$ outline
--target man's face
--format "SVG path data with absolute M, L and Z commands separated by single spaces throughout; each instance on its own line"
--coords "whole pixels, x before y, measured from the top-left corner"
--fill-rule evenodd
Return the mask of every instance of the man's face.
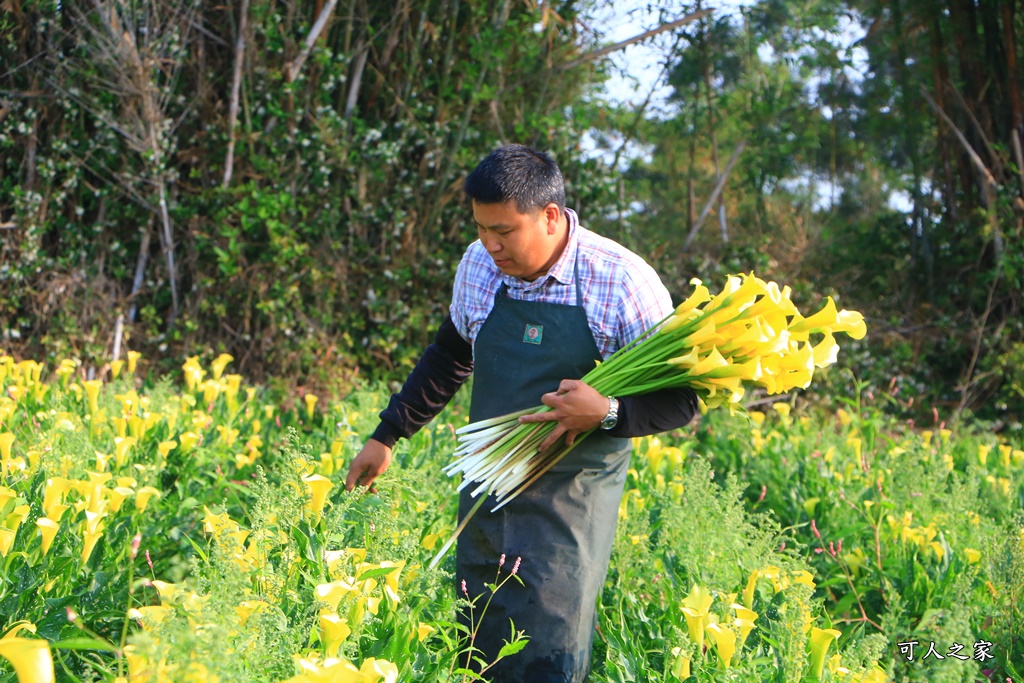
M 484 204 L 473 201 L 473 212 L 478 231 L 478 236 L 497 266 L 504 274 L 528 281 L 532 281 L 545 274 L 557 260 L 564 246 L 567 233 L 560 230 L 562 213 L 554 203 L 533 213 L 520 213 L 513 202 Z

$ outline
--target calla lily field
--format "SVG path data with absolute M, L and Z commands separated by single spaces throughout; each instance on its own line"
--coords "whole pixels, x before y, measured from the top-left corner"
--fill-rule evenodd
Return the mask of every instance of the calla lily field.
M 78 358 L 0 360 L 0 681 L 219 682 L 378 682 L 487 680 L 488 665 L 472 647 L 476 625 L 487 619 L 488 595 L 468 595 L 455 572 L 454 554 L 440 552 L 457 529 L 458 485 L 448 477 L 455 454 L 467 454 L 465 391 L 432 423 L 396 448 L 393 465 L 370 492 L 344 489 L 345 472 L 388 401 L 386 389 L 369 386 L 335 399 L 324 393 L 276 394 L 228 371 L 235 359 L 226 354 L 189 357 L 169 376 L 153 376 L 145 359 L 131 351 L 125 360 L 93 366 Z M 939 406 L 926 425 L 912 420 L 913 396 L 901 396 L 897 382 L 883 388 L 860 383 L 838 364 L 836 332 L 863 337 L 864 320 L 827 300 L 815 315 L 800 316 L 785 289 L 750 276 L 731 278 L 716 297 L 701 284 L 657 332 L 633 347 L 639 359 L 626 367 L 606 360 L 593 373 L 641 388 L 667 382 L 667 368 L 700 390 L 704 411 L 695 424 L 676 432 L 636 439 L 625 493 L 620 504 L 612 563 L 600 602 L 591 681 L 847 681 L 1024 681 L 1024 450 L 981 423 L 946 424 Z M 496 592 L 531 558 L 494 557 Z M 512 623 L 502 657 L 515 657 L 531 640 Z M 671 334 L 686 341 L 680 353 L 654 354 Z M 471 604 L 472 624 L 462 626 L 455 615 Z

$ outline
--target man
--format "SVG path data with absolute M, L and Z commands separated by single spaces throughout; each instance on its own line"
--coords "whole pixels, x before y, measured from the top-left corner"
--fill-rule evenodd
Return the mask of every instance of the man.
M 466 251 L 455 277 L 450 313 L 402 389 L 381 414 L 380 425 L 351 464 L 345 487 L 368 486 L 388 467 L 396 438 L 411 436 L 443 408 L 472 371 L 475 376 L 469 419 L 473 422 L 544 403 L 554 410 L 520 420 L 558 422 L 540 450 L 564 437 L 569 444 L 581 433 L 598 430 L 511 503 L 492 514 L 487 503 L 461 534 L 457 548 L 457 583 L 465 579 L 470 596 L 485 594 L 485 584 L 494 580 L 499 556 L 523 557 L 519 574 L 525 586 L 507 583 L 494 597 L 474 643 L 491 662 L 510 635 L 509 619 L 532 640 L 521 653 L 502 660 L 485 674 L 500 683 L 581 683 L 587 677 L 596 618 L 596 601 L 605 580 L 631 448 L 628 438 L 677 428 L 689 422 L 697 408 L 696 396 L 689 390 L 670 389 L 634 397 L 605 397 L 579 379 L 602 360 L 664 318 L 672 309 L 670 296 L 651 267 L 629 250 L 580 226 L 576 214 L 566 208 L 562 174 L 550 156 L 518 144 L 493 151 L 467 178 L 464 191 L 471 199 L 479 238 Z M 475 502 L 465 489 L 460 499 L 460 519 Z

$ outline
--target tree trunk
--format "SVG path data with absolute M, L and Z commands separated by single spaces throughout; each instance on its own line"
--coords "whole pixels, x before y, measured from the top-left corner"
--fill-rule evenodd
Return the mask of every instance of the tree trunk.
M 246 28 L 249 5 L 249 0 L 242 0 L 235 49 L 235 60 L 232 84 L 228 123 L 229 139 L 226 155 L 224 174 L 222 184 L 224 188 L 229 187 L 232 175 L 233 167 L 236 134 L 235 130 L 239 105 L 239 98 L 244 58 Z
M 1007 74 L 1009 86 L 1009 96 L 1011 108 L 1011 127 L 1016 130 L 1018 135 L 1024 133 L 1024 120 L 1022 120 L 1022 109 L 1017 60 L 1017 52 L 1014 23 L 1017 0 L 1005 0 L 1002 6 L 1002 20 L 1004 35 L 1004 44 L 1007 62 Z

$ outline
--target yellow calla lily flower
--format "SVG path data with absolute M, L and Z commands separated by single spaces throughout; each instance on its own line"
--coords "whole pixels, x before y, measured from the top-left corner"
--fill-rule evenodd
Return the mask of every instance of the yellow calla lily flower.
M 833 332 L 844 332 L 853 339 L 858 340 L 866 337 L 866 325 L 862 314 L 856 311 L 849 311 L 844 309 L 838 312 L 837 317 L 837 322 L 833 327 Z
M 328 478 L 318 474 L 302 476 L 302 480 L 306 483 L 310 499 L 306 504 L 306 508 L 315 516 L 319 517 L 321 515 L 329 493 L 335 484 Z
M 674 647 L 671 652 L 672 657 L 674 658 L 671 667 L 671 671 L 680 681 L 690 677 L 691 673 L 691 658 L 689 654 L 683 654 L 682 648 L 678 647 Z
M 832 297 L 828 297 L 825 306 L 818 312 L 805 318 L 797 315 L 788 327 L 791 336 L 798 341 L 806 341 L 810 332 L 826 329 L 832 329 L 838 322 L 838 312 Z
M 720 663 L 723 669 L 728 669 L 731 664 L 731 660 L 735 653 L 736 649 L 736 632 L 729 627 L 718 624 L 708 624 L 707 629 L 715 643 Z
M 319 399 L 317 395 L 308 392 L 304 397 L 306 415 L 308 420 L 313 420 L 314 409 Z
M 6 473 L 9 468 L 9 463 L 11 458 L 12 446 L 15 440 L 14 434 L 9 432 L 0 433 L 0 464 L 2 464 L 2 469 L 0 469 L 0 473 Z
M 432 625 L 426 623 L 420 622 L 417 628 L 417 637 L 420 642 L 424 641 L 432 633 L 436 630 Z
M 42 547 L 43 557 L 47 554 L 60 527 L 59 523 L 46 517 L 42 517 L 36 520 L 36 524 L 40 531 L 42 539 Z
M 340 580 L 316 586 L 315 591 L 316 599 L 329 605 L 331 612 L 336 611 L 341 600 L 346 594 L 358 592 L 358 588 L 355 583 L 351 578 L 347 580 Z
M 16 533 L 21 524 L 28 516 L 30 509 L 28 505 L 17 505 L 7 517 L 5 523 L 6 528 Z
M 13 545 L 16 535 L 14 531 L 6 528 L 0 528 L 0 556 L 6 557 Z
M 734 623 L 740 630 L 740 646 L 744 643 L 748 634 L 755 627 L 754 623 L 757 619 L 759 615 L 754 611 L 742 605 L 733 603 L 731 606 L 735 613 L 737 618 Z
M 55 679 L 52 658 L 47 640 L 33 638 L 11 637 L 5 636 L 0 642 L 0 655 L 11 663 L 18 677 L 19 683 L 54 683 Z
M 689 594 L 682 600 L 681 609 L 686 619 L 691 641 L 699 647 L 703 647 L 705 628 L 709 622 L 709 610 L 714 598 L 707 591 L 694 584 Z
M 713 370 L 728 367 L 729 363 L 721 354 L 716 347 L 712 347 L 711 352 L 689 370 L 687 374 L 693 377 L 697 377 L 705 375 Z
M 192 450 L 201 439 L 200 436 L 190 431 L 188 431 L 181 434 L 179 438 L 180 446 L 179 446 L 181 454 L 186 454 L 192 451 Z
M 830 331 L 826 331 L 821 342 L 813 347 L 813 356 L 815 368 L 823 368 L 833 364 L 838 360 L 838 353 L 840 348 L 835 341 L 834 337 Z
M 147 507 L 151 498 L 155 497 L 159 498 L 163 494 L 157 489 L 150 486 L 146 486 L 139 489 L 135 497 L 135 505 L 137 510 L 144 511 Z
M 811 675 L 814 680 L 820 680 L 823 670 L 827 653 L 832 642 L 840 637 L 842 633 L 835 629 L 821 629 L 817 627 L 812 627 L 810 637 L 810 648 L 811 652 L 810 661 Z
M 351 633 L 351 629 L 348 625 L 347 620 L 334 613 L 322 613 L 319 618 L 319 622 L 320 638 L 328 657 L 335 657 L 341 644 Z
M 213 372 L 213 379 L 218 380 L 220 379 L 227 365 L 234 360 L 234 357 L 226 353 L 221 353 L 211 364 L 211 368 Z

